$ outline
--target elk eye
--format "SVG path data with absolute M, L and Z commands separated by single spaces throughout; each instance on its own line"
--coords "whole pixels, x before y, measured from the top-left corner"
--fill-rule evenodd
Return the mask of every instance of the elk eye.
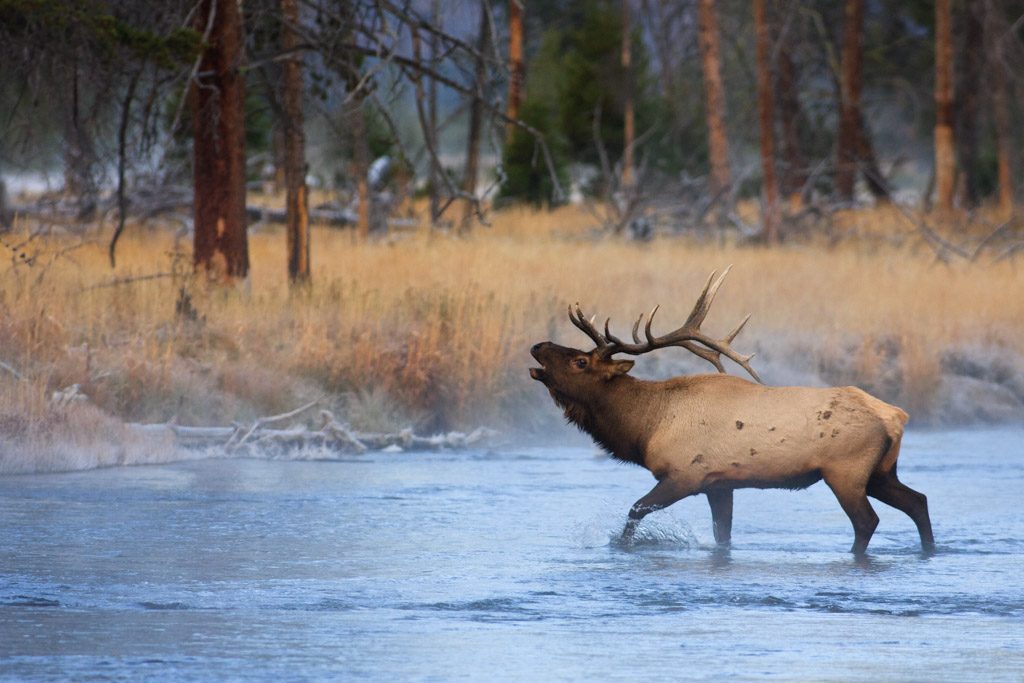
M 573 363 L 577 368 L 582 369 L 588 366 L 588 360 L 585 358 L 578 358 L 574 359 Z

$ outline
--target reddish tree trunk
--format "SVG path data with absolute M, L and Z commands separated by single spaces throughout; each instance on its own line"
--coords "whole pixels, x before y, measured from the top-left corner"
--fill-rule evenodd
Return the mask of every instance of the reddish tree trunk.
M 284 170 L 286 189 L 286 223 L 288 274 L 291 282 L 297 284 L 307 284 L 311 277 L 307 187 L 305 182 L 306 166 L 304 143 L 304 123 L 302 107 L 302 55 L 297 49 L 300 43 L 299 37 L 294 28 L 299 22 L 298 0 L 281 0 L 282 20 L 282 49 L 290 55 L 284 64 L 282 85 L 283 89 L 282 98 L 285 117 L 284 128 Z
M 509 82 L 506 114 L 509 119 L 518 119 L 525 76 L 525 71 L 523 57 L 523 17 L 525 0 L 509 0 L 508 12 L 509 32 Z M 508 123 L 506 129 L 506 138 L 510 141 L 515 128 L 514 124 Z
M 464 233 L 469 231 L 477 204 L 469 198 L 475 197 L 477 178 L 479 167 L 480 145 L 483 123 L 483 111 L 482 94 L 486 72 L 486 65 L 483 58 L 490 43 L 489 25 L 486 7 L 482 1 L 480 6 L 481 18 L 480 30 L 477 47 L 479 54 L 476 60 L 474 94 L 470 108 L 470 118 L 467 145 L 467 153 L 463 184 L 463 191 L 467 197 L 460 229 Z
M 837 138 L 835 186 L 839 200 L 849 201 L 853 199 L 858 166 L 860 121 L 860 99 L 862 79 L 864 0 L 847 0 L 845 4 L 841 60 L 840 95 L 840 118 Z
M 356 232 L 359 239 L 365 240 L 369 237 L 371 220 L 371 205 L 372 199 L 368 182 L 368 177 L 370 162 L 370 155 L 367 126 L 362 95 L 358 95 L 352 103 L 352 117 L 351 124 L 354 142 L 353 155 L 353 172 L 356 178 L 357 194 L 358 199 Z
M 936 122 L 934 131 L 936 206 L 940 211 L 950 211 L 953 207 L 955 169 L 956 165 L 953 126 L 953 94 L 952 0 L 936 0 L 935 9 L 935 84 Z
M 1013 211 L 1014 191 L 1010 151 L 1012 143 L 1012 122 L 1009 104 L 1007 71 L 1003 58 L 1002 50 L 997 48 L 991 55 L 992 89 L 991 94 L 997 153 L 998 200 L 1000 212 L 1007 219 Z
M 782 154 L 785 161 L 782 189 L 792 209 L 797 210 L 802 207 L 803 201 L 802 193 L 808 178 L 805 159 L 801 149 L 799 128 L 802 117 L 799 97 L 797 68 L 789 49 L 784 45 L 779 48 L 777 87 L 779 96 L 778 111 L 782 134 L 781 139 Z
M 887 182 L 882 173 L 877 161 L 877 157 L 874 150 L 870 133 L 862 113 L 859 117 L 858 130 L 858 156 L 860 169 L 869 190 L 877 202 L 887 203 L 891 201 L 891 197 Z
M 981 1 L 977 0 L 966 0 L 963 7 L 965 24 L 963 60 L 956 118 L 956 141 L 958 146 L 960 182 L 960 195 L 963 206 L 975 207 L 979 200 L 978 175 L 977 171 L 979 115 L 980 106 L 979 93 L 983 78 L 984 38 Z
M 201 0 L 196 14 L 195 29 L 204 32 L 211 9 L 215 4 L 215 16 L 207 47 L 202 56 L 197 78 L 189 92 L 193 136 L 194 178 L 194 237 L 193 258 L 195 269 L 217 283 L 247 276 L 249 268 L 245 198 L 245 163 L 244 80 L 239 71 L 242 58 L 242 20 L 236 0 Z
M 634 157 L 635 123 L 631 58 L 632 21 L 629 0 L 621 0 L 622 23 L 621 64 L 624 76 L 624 104 L 623 154 L 621 184 L 623 188 L 629 188 L 634 183 Z
M 762 161 L 762 206 L 763 238 L 768 244 L 777 243 L 779 239 L 778 226 L 778 190 L 775 170 L 774 107 L 773 87 L 771 75 L 771 37 L 766 14 L 765 0 L 754 0 L 754 19 L 756 35 L 758 105 L 760 131 L 760 149 Z
M 440 190 L 443 182 L 442 177 L 443 170 L 434 155 L 431 155 L 429 169 L 430 207 L 431 225 L 435 227 L 440 216 Z M 424 133 L 430 137 L 429 145 L 432 149 L 437 150 L 438 130 L 438 107 L 437 84 L 436 79 L 431 78 L 428 83 L 428 114 L 429 130 Z M 431 67 L 437 69 L 437 62 L 440 51 L 438 36 L 432 32 L 429 39 L 431 59 Z M 432 0 L 432 22 L 435 27 L 442 28 L 441 19 L 440 0 Z
M 725 123 L 725 101 L 721 75 L 719 39 L 719 31 L 714 0 L 700 0 L 698 7 L 698 18 L 699 24 L 698 41 L 701 54 L 704 85 L 712 189 L 716 194 L 725 192 L 731 184 L 731 175 L 728 154 L 728 141 Z

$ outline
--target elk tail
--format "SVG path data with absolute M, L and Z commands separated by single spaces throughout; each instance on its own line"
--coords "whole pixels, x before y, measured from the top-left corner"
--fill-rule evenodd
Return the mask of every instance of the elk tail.
M 892 410 L 891 414 L 884 419 L 884 425 L 886 433 L 886 440 L 881 451 L 882 455 L 878 465 L 875 470 L 876 473 L 887 474 L 895 469 L 905 425 L 909 417 L 907 413 L 899 408 L 890 406 Z

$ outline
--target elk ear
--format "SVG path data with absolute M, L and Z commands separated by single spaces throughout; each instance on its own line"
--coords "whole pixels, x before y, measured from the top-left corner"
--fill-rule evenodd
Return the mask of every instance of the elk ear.
M 609 380 L 617 376 L 626 374 L 634 365 L 634 361 L 628 360 L 619 360 L 609 363 L 605 373 L 605 379 Z

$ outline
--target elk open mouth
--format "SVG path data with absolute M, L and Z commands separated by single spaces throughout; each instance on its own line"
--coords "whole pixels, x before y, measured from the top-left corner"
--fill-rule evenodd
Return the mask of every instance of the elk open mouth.
M 531 355 L 540 363 L 541 367 L 537 367 L 529 368 L 529 372 L 532 379 L 544 382 L 546 378 L 546 372 L 544 366 L 544 361 L 539 356 L 540 351 L 544 346 L 543 342 L 533 346 L 530 351 Z

